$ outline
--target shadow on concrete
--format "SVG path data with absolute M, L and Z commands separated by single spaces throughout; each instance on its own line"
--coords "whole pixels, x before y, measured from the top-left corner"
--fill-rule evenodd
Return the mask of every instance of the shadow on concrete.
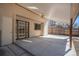
M 5 54 L 5 50 L 1 49 L 0 50 L 0 56 L 4 56 Z
M 61 39 L 47 38 L 30 38 L 29 40 L 33 41 L 30 43 L 20 40 L 16 42 L 16 46 L 17 45 L 29 52 L 36 56 L 63 56 L 68 53 L 71 49 L 69 49 L 66 51 L 65 52 L 66 49 L 67 39 Z
M 74 38 L 73 42 L 76 52 L 77 56 L 79 56 L 79 40 L 75 39 Z

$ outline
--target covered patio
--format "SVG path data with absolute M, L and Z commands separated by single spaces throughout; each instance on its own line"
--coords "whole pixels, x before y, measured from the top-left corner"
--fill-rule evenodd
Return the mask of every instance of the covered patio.
M 4 48 L 1 49 L 5 50 L 3 49 L 7 50 L 6 49 L 11 53 L 5 54 L 4 52 L 4 55 L 19 55 L 17 56 L 21 55 L 25 55 L 28 56 L 26 55 L 31 56 L 76 56 L 76 52 L 73 44 L 72 49 L 70 49 L 69 38 L 68 40 L 69 37 L 68 36 L 58 35 L 49 35 L 47 36 L 35 37 L 22 40 L 18 40 L 14 43 L 16 44 L 11 44 L 7 46 Z
M 31 4 L 25 3 L 26 4 L 18 3 L 16 4 L 2 4 L 0 5 L 2 8 L 0 12 L 1 18 L 0 23 L 1 21 L 0 26 L 1 24 L 0 29 L 0 53 L 1 51 L 0 55 L 5 55 L 22 56 L 75 56 L 79 54 L 76 54 L 75 47 L 73 46 L 77 45 L 73 43 L 75 43 L 73 39 L 74 39 L 72 33 L 73 25 L 76 19 L 79 14 L 79 4 L 64 4 L 66 3 L 62 4 L 58 4 L 56 3 L 54 4 L 50 3 L 42 4 L 44 3 L 37 4 L 39 3 L 34 4 L 30 3 Z M 38 8 L 34 10 L 29 8 L 28 8 L 28 6 L 35 6 Z M 66 35 L 63 34 L 68 34 Z M 55 22 L 52 22 L 53 21 Z M 53 26 L 55 27 L 52 27 Z

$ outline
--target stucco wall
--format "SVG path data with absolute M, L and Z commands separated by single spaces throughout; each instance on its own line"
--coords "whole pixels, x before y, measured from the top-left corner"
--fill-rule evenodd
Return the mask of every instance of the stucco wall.
M 36 36 L 40 36 L 42 31 L 43 30 L 35 30 L 34 27 L 35 23 L 42 24 L 40 22 L 36 21 L 30 21 L 30 37 Z
M 21 20 L 29 22 L 29 33 L 30 31 L 29 35 L 30 37 L 39 36 L 41 35 L 42 29 L 40 30 L 34 30 L 34 24 L 36 23 L 41 24 L 41 22 L 33 20 L 29 20 L 29 19 L 18 16 L 16 18 L 19 20 Z
M 2 44 L 0 45 L 6 45 L 12 43 L 12 17 L 8 17 L 4 16 L 3 18 L 2 16 L 2 41 L 1 39 Z
M 12 33 L 12 39 L 11 40 L 15 42 L 16 40 L 16 22 L 17 16 L 15 15 L 19 15 L 22 16 L 26 18 L 25 20 L 29 22 L 30 22 L 30 29 L 29 27 L 30 31 L 29 29 L 30 33 L 30 37 L 38 36 L 42 35 L 42 30 L 34 30 L 34 23 L 41 23 L 39 24 L 44 23 L 45 19 L 40 16 L 33 13 L 34 12 L 28 11 L 28 10 L 21 7 L 16 4 L 0 4 L 0 17 L 8 17 L 12 18 L 11 21 L 12 19 L 12 23 L 11 27 L 12 25 L 12 30 L 11 35 Z M 23 19 L 22 18 L 22 20 L 23 20 Z M 4 35 L 3 34 L 3 36 L 4 36 Z M 2 38 L 2 40 L 3 40 L 3 39 Z M 7 39 L 6 38 L 6 40 L 7 40 Z

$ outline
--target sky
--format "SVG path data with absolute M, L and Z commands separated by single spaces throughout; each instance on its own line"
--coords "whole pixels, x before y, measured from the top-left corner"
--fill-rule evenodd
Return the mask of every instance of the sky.
M 78 15 L 74 24 L 75 27 L 77 28 L 79 25 L 79 17 Z M 75 25 L 76 23 L 76 27 Z

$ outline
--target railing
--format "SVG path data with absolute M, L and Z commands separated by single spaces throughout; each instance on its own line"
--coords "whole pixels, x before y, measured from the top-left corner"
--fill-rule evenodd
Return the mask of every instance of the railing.
M 69 35 L 69 29 L 58 28 L 54 27 L 55 28 L 48 28 L 48 34 L 52 34 L 63 35 Z M 79 30 L 77 28 L 76 30 L 72 30 L 72 35 L 75 36 L 79 36 Z

